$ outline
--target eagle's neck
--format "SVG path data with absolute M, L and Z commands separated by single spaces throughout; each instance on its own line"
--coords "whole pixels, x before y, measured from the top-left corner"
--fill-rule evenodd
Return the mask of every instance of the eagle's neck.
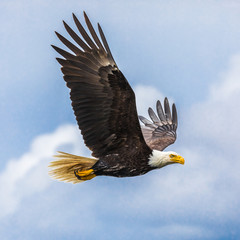
M 151 155 L 149 157 L 149 161 L 148 163 L 151 167 L 156 168 L 160 168 L 166 166 L 169 162 L 169 155 L 165 152 L 160 151 L 156 150 L 153 150 Z

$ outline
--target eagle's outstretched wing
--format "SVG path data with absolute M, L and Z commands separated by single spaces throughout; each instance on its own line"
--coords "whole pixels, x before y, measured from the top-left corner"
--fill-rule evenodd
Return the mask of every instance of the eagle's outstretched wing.
M 92 155 L 98 158 L 110 154 L 117 154 L 122 148 L 126 147 L 134 149 L 138 146 L 144 149 L 150 150 L 144 140 L 138 119 L 135 101 L 135 95 L 130 85 L 122 73 L 118 68 L 113 58 L 102 30 L 99 24 L 98 25 L 101 41 L 98 37 L 93 27 L 86 14 L 84 13 L 86 24 L 90 34 L 88 35 L 84 28 L 73 13 L 73 18 L 80 35 L 76 34 L 64 21 L 65 28 L 77 45 L 74 44 L 58 33 L 55 33 L 65 46 L 73 52 L 71 53 L 55 46 L 52 47 L 65 59 L 57 58 L 58 62 L 62 65 L 61 69 L 64 75 L 64 79 L 70 89 L 70 95 L 74 112 L 86 145 L 93 151 Z
M 145 118 L 139 115 L 139 119 L 143 122 L 145 126 L 142 126 L 142 131 L 146 142 L 151 149 L 155 149 L 161 151 L 171 144 L 175 142 L 176 138 L 177 120 L 177 113 L 176 108 L 174 103 L 172 106 L 172 115 L 171 113 L 168 100 L 166 97 L 164 100 L 164 112 L 160 101 L 157 101 L 156 107 L 158 116 L 155 114 L 152 108 L 149 108 L 148 111 L 150 117 L 152 121 L 152 122 Z

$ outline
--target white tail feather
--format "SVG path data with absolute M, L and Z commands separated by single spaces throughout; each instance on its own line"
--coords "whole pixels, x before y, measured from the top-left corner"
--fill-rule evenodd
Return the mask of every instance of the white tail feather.
M 85 170 L 91 169 L 91 167 L 99 160 L 92 158 L 88 158 L 70 154 L 58 151 L 59 154 L 54 156 L 55 157 L 59 159 L 58 160 L 52 161 L 49 166 L 51 169 L 48 174 L 54 179 L 61 181 L 73 183 L 73 184 L 82 182 L 85 180 L 79 180 L 75 175 L 75 171 L 78 170 L 84 171 Z

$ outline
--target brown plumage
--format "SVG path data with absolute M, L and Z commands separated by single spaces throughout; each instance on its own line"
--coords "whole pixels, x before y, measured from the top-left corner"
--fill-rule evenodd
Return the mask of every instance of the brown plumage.
M 57 156 L 61 159 L 54 164 L 49 165 L 53 168 L 51 175 L 58 179 L 67 181 L 76 182 L 72 180 L 74 175 L 80 180 L 87 180 L 97 175 L 105 175 L 121 177 L 141 175 L 153 169 L 149 164 L 149 158 L 152 153 L 151 145 L 153 144 L 148 137 L 144 139 L 138 118 L 135 100 L 135 95 L 131 87 L 113 59 L 112 55 L 100 25 L 98 23 L 98 28 L 100 35 L 101 41 L 95 31 L 85 12 L 84 16 L 90 37 L 75 15 L 73 13 L 73 18 L 80 35 L 75 32 L 64 22 L 65 29 L 75 42 L 75 45 L 58 33 L 55 33 L 61 41 L 72 53 L 66 51 L 53 45 L 53 48 L 64 58 L 57 58 L 57 60 L 62 66 L 62 71 L 67 85 L 70 89 L 70 96 L 74 113 L 85 143 L 92 152 L 92 156 L 96 158 L 92 162 L 87 158 L 81 168 L 81 162 L 84 158 L 62 153 Z M 66 170 L 62 160 L 71 159 L 72 156 L 74 162 L 78 159 L 79 163 Z M 165 117 L 161 118 L 162 123 L 166 121 L 170 123 L 171 119 L 169 107 L 165 109 Z M 153 131 L 154 138 L 161 137 L 157 132 L 161 132 L 160 128 Z M 150 109 L 150 117 L 154 119 L 154 113 Z M 61 177 L 63 173 L 67 173 L 66 177 Z M 176 125 L 175 117 L 173 118 L 174 124 Z M 165 128 L 166 123 L 160 126 Z M 86 161 L 89 165 L 88 169 L 86 166 Z M 73 169 L 72 173 L 69 169 Z

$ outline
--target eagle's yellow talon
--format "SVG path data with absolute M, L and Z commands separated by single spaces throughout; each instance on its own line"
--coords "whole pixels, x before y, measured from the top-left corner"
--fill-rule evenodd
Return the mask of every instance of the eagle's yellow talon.
M 76 175 L 82 178 L 81 179 L 83 178 L 81 177 L 86 177 L 91 174 L 92 176 L 93 172 L 93 169 L 91 169 L 82 171 L 80 170 L 76 171 Z
M 96 176 L 94 173 L 93 169 L 88 169 L 90 170 L 82 170 L 84 171 L 78 170 L 76 171 L 75 174 L 78 178 L 79 179 L 84 181 L 89 180 L 90 180 Z

